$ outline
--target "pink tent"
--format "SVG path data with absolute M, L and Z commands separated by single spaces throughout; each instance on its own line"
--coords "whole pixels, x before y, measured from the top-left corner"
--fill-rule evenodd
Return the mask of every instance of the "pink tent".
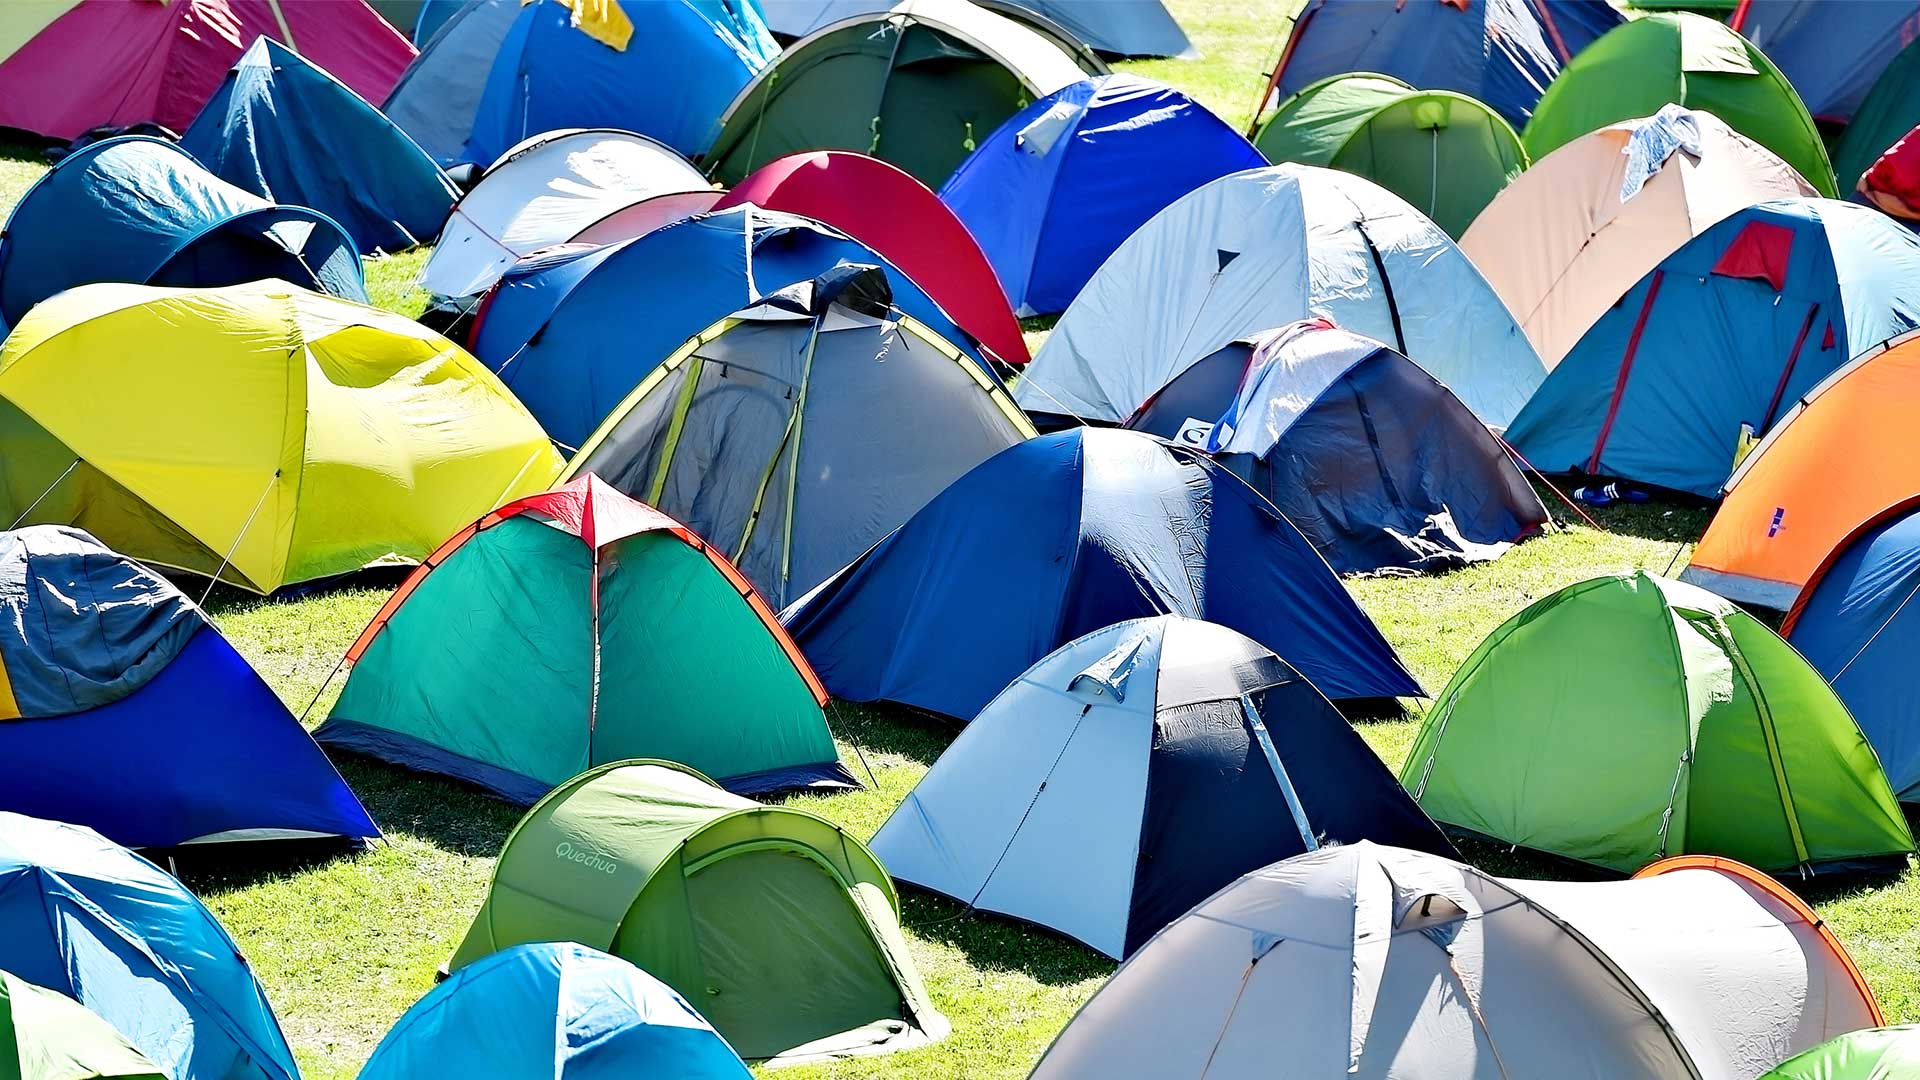
M 155 122 L 179 132 L 185 129 L 220 85 L 226 72 L 253 41 L 262 35 L 283 42 L 372 102 L 383 101 L 414 54 L 413 46 L 361 0 L 8 0 L 0 5 L 0 125 L 67 141 L 95 127 Z
M 1915 129 L 1895 144 L 1860 178 L 1857 191 L 1873 205 L 1884 212 L 1911 222 L 1920 218 L 1920 129 Z

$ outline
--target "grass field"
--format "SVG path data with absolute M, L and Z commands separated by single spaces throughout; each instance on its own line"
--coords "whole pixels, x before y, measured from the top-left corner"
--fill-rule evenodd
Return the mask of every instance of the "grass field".
M 345 760 L 342 771 L 387 833 L 386 841 L 363 853 L 289 858 L 289 853 L 201 855 L 177 869 L 232 930 L 262 978 L 306 1074 L 315 1080 L 350 1078 L 393 1020 L 428 988 L 475 913 L 500 843 L 518 815 L 510 808 L 455 785 L 363 761 Z M 932 1048 L 883 1058 L 781 1071 L 782 1077 L 1016 1080 L 1113 968 L 1103 957 L 1051 935 L 990 917 L 965 915 L 954 902 L 908 893 L 904 915 L 915 958 L 955 1033 Z M 1601 515 L 1602 530 L 1578 525 L 1529 542 L 1495 563 L 1437 577 L 1357 579 L 1350 587 L 1432 692 L 1487 632 L 1533 598 L 1600 572 L 1675 566 L 1707 520 L 1702 510 L 1647 505 Z M 263 600 L 219 590 L 210 604 L 221 626 L 297 712 L 321 694 L 309 722 L 323 716 L 340 680 L 319 693 L 338 659 L 382 599 L 389 580 L 287 600 Z M 1169 0 L 1206 58 L 1124 65 L 1181 86 L 1237 124 L 1244 124 L 1278 40 L 1280 0 Z M 1808 894 L 1850 946 L 1895 1022 L 1920 1020 L 1920 872 L 1890 881 L 1815 886 Z M 836 705 L 831 716 L 850 763 L 857 746 L 879 779 L 873 790 L 795 800 L 867 837 L 924 772 L 955 732 L 899 711 Z M 369 280 L 376 302 L 413 315 L 423 300 L 410 284 L 423 259 L 415 253 L 369 262 Z M 1418 726 L 1412 718 L 1361 724 L 1362 735 L 1390 765 L 1398 766 Z M 0 204 L 9 205 L 41 169 L 31 152 L 0 150 Z M 1475 853 L 1504 873 L 1536 873 L 1551 870 L 1492 850 Z

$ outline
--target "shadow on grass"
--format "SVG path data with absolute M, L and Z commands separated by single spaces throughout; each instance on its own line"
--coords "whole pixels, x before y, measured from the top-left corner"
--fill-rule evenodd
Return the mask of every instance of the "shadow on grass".
M 168 569 L 161 571 L 178 589 L 197 600 L 204 594 L 207 598 L 204 608 L 215 617 L 266 604 L 297 601 L 355 589 L 376 589 L 389 592 L 397 588 L 416 568 L 410 565 L 372 567 L 313 581 L 286 586 L 265 597 L 224 583 L 208 590 L 208 578 L 187 572 Z
M 856 703 L 835 699 L 830 704 L 828 720 L 835 735 L 853 743 L 869 754 L 898 756 L 929 767 L 958 736 L 964 726 L 949 719 L 891 703 Z
M 1669 497 L 1656 497 L 1640 503 L 1622 503 L 1601 507 L 1579 503 L 1579 510 L 1599 524 L 1604 531 L 1643 539 L 1676 544 L 1697 542 L 1713 515 L 1714 506 L 1701 500 L 1676 495 Z M 1529 475 L 1537 493 L 1558 525 L 1588 525 L 1568 504 L 1574 489 L 1582 485 L 1580 480 L 1566 477 L 1555 477 L 1550 486 L 1538 477 Z
M 972 967 L 982 971 L 1019 972 L 1047 986 L 1071 985 L 1110 975 L 1117 965 L 1107 957 L 1054 932 L 1001 916 L 968 910 L 960 902 L 910 886 L 901 887 L 903 924 L 922 938 L 952 947 L 963 953 Z

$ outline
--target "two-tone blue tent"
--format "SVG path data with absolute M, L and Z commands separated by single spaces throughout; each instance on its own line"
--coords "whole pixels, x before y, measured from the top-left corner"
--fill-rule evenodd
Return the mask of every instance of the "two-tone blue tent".
M 15 325 L 35 303 L 74 286 L 98 281 L 210 288 L 276 278 L 362 302 L 367 299 L 360 259 L 351 237 L 331 218 L 305 207 L 276 205 L 219 179 L 173 143 L 145 136 L 125 136 L 92 144 L 65 157 L 26 191 L 14 208 L 0 237 L 0 323 Z
M 460 968 L 411 1007 L 386 1035 L 359 1074 L 359 1080 L 417 1080 L 430 1076 L 495 1077 L 505 1080 L 634 1080 L 647 1077 L 678 1080 L 749 1080 L 751 1073 L 722 1037 L 675 991 L 624 959 L 575 943 L 518 944 Z
M 1032 439 L 1004 450 L 968 472 L 869 552 L 783 613 L 783 620 L 833 695 L 856 701 L 891 700 L 960 719 L 970 717 L 1042 655 L 1094 629 L 1132 618 L 1176 613 L 1229 626 L 1285 658 L 1331 698 L 1352 700 L 1420 695 L 1421 689 L 1394 651 L 1300 532 L 1251 488 L 1203 453 L 1135 432 L 1080 428 Z
M 435 239 L 459 194 L 452 182 L 412 139 L 351 89 L 278 42 L 262 36 L 246 51 L 182 138 L 182 146 L 221 179 L 269 200 L 313 208 L 345 227 L 363 252 L 403 250 Z
M 1022 317 L 1062 312 L 1108 256 L 1141 225 L 1174 201 L 1218 177 L 1268 164 L 1251 143 L 1202 105 L 1163 83 L 1125 73 L 1076 82 L 1025 107 L 989 136 L 941 188 L 940 196 L 980 243 L 1018 315 Z
M 1487 104 L 1516 128 L 1522 128 L 1546 87 L 1574 54 L 1623 20 L 1623 16 L 1603 0 L 1308 0 L 1300 11 L 1256 118 L 1274 101 L 1282 100 L 1325 78 L 1349 72 L 1375 72 L 1396 77 L 1411 86 L 1459 92 Z
M 840 263 L 881 266 L 892 290 L 892 304 L 965 352 L 991 378 L 990 368 L 974 343 L 903 273 L 865 245 L 813 220 L 747 205 L 689 218 L 616 246 L 540 257 L 500 284 L 486 300 L 474 336 L 474 351 L 520 398 L 554 440 L 578 447 L 638 382 L 691 337 L 795 281 L 811 280 Z
M 149 862 L 82 827 L 0 812 L 0 969 L 73 998 L 108 1022 L 172 1080 L 297 1080 L 299 1071 L 266 997 L 237 945 L 215 918 L 182 884 Z
M 382 107 L 388 116 L 443 165 L 488 163 L 530 136 L 555 129 L 609 127 L 647 134 L 689 155 L 704 151 L 719 131 L 718 120 L 734 98 L 779 52 L 750 0 L 610 0 L 580 6 L 563 0 L 470 0 L 439 26 Z
M 0 534 L 0 809 L 89 826 L 117 842 L 140 848 L 254 838 L 378 836 L 373 821 L 317 746 L 274 693 L 183 593 L 151 570 L 107 549 L 82 530 L 61 526 L 36 526 Z
M 1609 309 L 1559 362 L 1504 434 L 1530 463 L 1546 472 L 1604 476 L 1706 497 L 1717 496 L 1745 447 L 1764 434 L 1808 391 L 1857 352 L 1920 325 L 1920 240 L 1881 213 L 1853 204 L 1821 199 L 1784 199 L 1751 206 L 1710 227 L 1664 260 Z

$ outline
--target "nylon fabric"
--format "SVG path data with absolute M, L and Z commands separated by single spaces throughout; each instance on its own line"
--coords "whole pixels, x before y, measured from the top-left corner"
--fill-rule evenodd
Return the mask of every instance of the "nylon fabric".
M 106 1022 L 65 996 L 0 971 L 0 1076 L 15 1080 L 165 1080 L 164 1074 Z

